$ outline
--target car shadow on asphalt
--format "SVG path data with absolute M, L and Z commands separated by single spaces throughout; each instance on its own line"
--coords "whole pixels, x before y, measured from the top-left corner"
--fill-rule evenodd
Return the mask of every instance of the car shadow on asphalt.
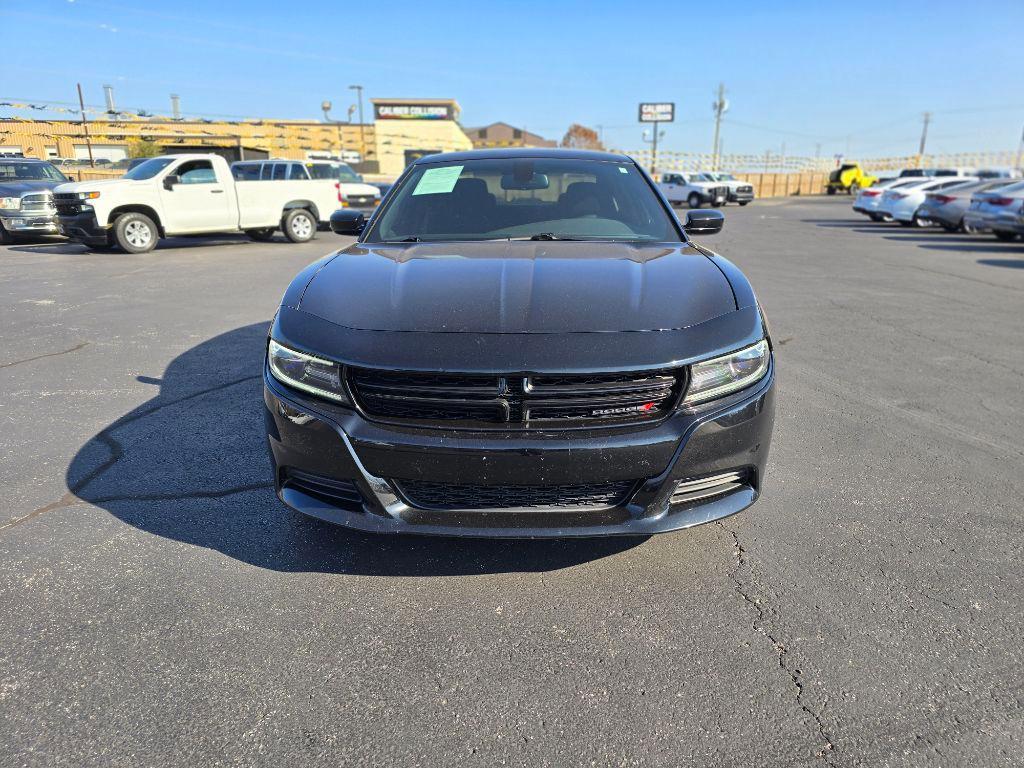
M 982 265 L 1016 269 L 1024 269 L 1024 259 L 980 259 L 976 262 Z
M 73 495 L 103 509 L 128 524 L 153 535 L 213 550 L 240 561 L 276 571 L 398 576 L 462 575 L 555 570 L 610 556 L 637 546 L 644 538 L 529 541 L 464 539 L 369 535 L 310 519 L 286 509 L 273 492 L 262 410 L 262 367 L 267 323 L 259 323 L 235 329 L 193 347 L 172 360 L 160 378 L 141 374 L 136 380 L 160 388 L 155 397 L 110 423 L 79 449 L 66 474 L 67 485 Z
M 72 253 L 125 256 L 133 256 L 117 249 L 94 250 L 75 242 L 50 237 L 46 238 L 21 239 L 15 244 L 6 246 L 6 250 L 14 252 L 58 254 L 66 255 Z M 161 239 L 154 250 L 184 249 L 222 245 L 258 244 L 246 235 L 220 234 L 222 235 L 183 236 Z M 265 243 L 287 243 L 285 236 L 278 234 Z

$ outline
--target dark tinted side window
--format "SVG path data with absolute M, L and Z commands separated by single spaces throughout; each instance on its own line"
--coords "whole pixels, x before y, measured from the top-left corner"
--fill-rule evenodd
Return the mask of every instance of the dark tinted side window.
M 274 163 L 273 165 L 271 178 L 274 180 L 282 180 L 286 179 L 287 173 L 287 163 Z
M 292 180 L 308 180 L 309 178 L 303 165 L 299 163 L 289 163 L 289 174 L 288 178 Z
M 232 170 L 234 178 L 240 181 L 255 181 L 260 179 L 260 163 L 241 163 L 233 165 Z

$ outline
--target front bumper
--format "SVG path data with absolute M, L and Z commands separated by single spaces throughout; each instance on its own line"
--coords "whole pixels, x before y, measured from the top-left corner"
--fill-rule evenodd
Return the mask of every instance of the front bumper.
M 72 215 L 57 215 L 59 233 L 74 241 L 97 246 L 109 245 L 110 241 L 108 229 L 98 224 L 94 211 L 89 210 Z
M 41 214 L 10 211 L 0 215 L 0 223 L 7 232 L 14 234 L 28 235 L 37 234 L 57 234 L 58 230 L 56 216 L 52 214 Z
M 749 202 L 755 199 L 755 195 L 753 191 L 748 191 L 730 190 L 727 194 L 727 202 Z
M 352 409 L 337 407 L 286 388 L 264 372 L 265 417 L 278 497 L 288 506 L 305 514 L 363 531 L 452 536 L 522 538 L 646 535 L 677 530 L 727 517 L 752 505 L 761 493 L 774 417 L 774 361 L 768 375 L 754 387 L 699 410 L 677 412 L 661 424 L 629 429 L 601 429 L 584 432 L 474 433 L 390 426 L 369 421 Z M 630 495 L 617 506 L 569 511 L 505 508 L 485 511 L 431 510 L 414 507 L 401 490 L 402 480 L 485 486 L 576 484 L 636 480 Z M 738 471 L 745 480 L 727 494 L 673 505 L 670 500 L 679 482 Z M 289 470 L 354 484 L 362 501 L 352 504 L 339 504 L 291 485 Z

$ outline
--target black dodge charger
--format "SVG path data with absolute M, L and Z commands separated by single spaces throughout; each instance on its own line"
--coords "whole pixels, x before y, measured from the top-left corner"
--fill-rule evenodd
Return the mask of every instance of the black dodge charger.
M 650 178 L 634 161 L 620 155 L 578 151 L 514 149 L 425 156 L 407 168 L 368 223 L 358 211 L 339 210 L 331 220 L 334 231 L 359 236 L 356 243 L 305 268 L 288 287 L 271 328 L 265 370 L 265 414 L 277 491 L 284 504 L 309 515 L 361 530 L 462 536 L 537 537 L 645 535 L 684 528 L 732 515 L 754 503 L 762 491 L 774 413 L 774 364 L 767 324 L 749 283 L 732 263 L 688 239 L 722 229 L 721 212 L 693 209 L 681 224 Z

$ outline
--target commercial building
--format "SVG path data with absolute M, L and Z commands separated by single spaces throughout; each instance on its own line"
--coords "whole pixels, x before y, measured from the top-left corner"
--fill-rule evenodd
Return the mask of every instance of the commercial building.
M 558 146 L 556 141 L 546 139 L 522 128 L 517 128 L 505 122 L 497 122 L 482 127 L 466 129 L 466 133 L 475 148 L 522 147 L 554 147 Z
M 128 157 L 134 144 L 141 141 L 155 145 L 159 152 L 216 152 L 234 159 L 277 157 L 297 159 L 332 157 L 344 159 L 364 173 L 395 177 L 413 160 L 426 154 L 473 149 L 473 143 L 458 123 L 460 108 L 455 99 L 392 99 L 372 99 L 374 122 L 365 124 L 263 119 L 229 121 L 160 118 L 122 113 L 98 116 L 87 121 L 0 118 L 0 153 L 21 153 L 28 157 L 88 160 L 91 151 L 93 159 L 114 162 Z M 13 104 L 13 108 L 39 108 L 34 105 Z

